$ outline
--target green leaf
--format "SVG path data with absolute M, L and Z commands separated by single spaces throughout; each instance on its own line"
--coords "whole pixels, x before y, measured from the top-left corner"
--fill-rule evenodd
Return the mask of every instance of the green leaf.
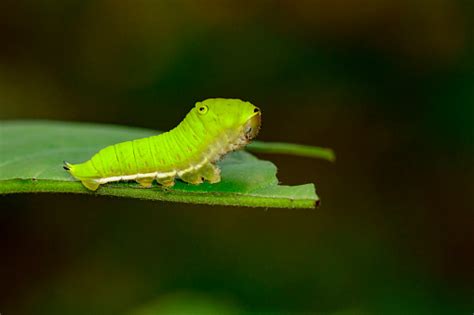
M 268 161 L 260 160 L 247 152 L 241 151 L 228 154 L 219 164 L 222 170 L 222 182 L 215 184 L 190 185 L 180 181 L 171 189 L 166 190 L 156 184 L 151 188 L 145 189 L 133 182 L 124 182 L 112 183 L 102 186 L 94 193 L 84 187 L 62 168 L 64 160 L 73 163 L 83 162 L 91 157 L 95 152 L 108 145 L 123 141 L 154 135 L 157 131 L 119 126 L 82 123 L 42 121 L 2 121 L 1 125 L 0 148 L 0 194 L 40 192 L 57 192 L 115 196 L 191 203 L 266 207 L 313 208 L 319 201 L 313 183 L 297 186 L 283 186 L 278 184 L 275 165 Z

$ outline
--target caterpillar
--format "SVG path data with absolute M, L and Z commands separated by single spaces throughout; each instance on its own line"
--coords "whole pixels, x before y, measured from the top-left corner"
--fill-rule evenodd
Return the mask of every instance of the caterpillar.
M 205 181 L 216 183 L 221 180 L 220 169 L 215 164 L 221 157 L 229 152 L 242 148 L 246 145 L 258 134 L 261 123 L 261 110 L 249 102 L 236 99 L 213 98 L 196 103 L 179 125 L 167 132 L 158 135 L 120 143 L 108 146 L 92 156 L 90 160 L 79 164 L 71 164 L 65 161 L 63 168 L 82 183 L 88 189 L 94 191 L 102 184 L 124 180 L 128 181 L 133 180 L 142 186 L 147 188 L 151 187 L 154 180 L 164 187 L 173 187 L 176 178 L 191 184 L 200 184 Z

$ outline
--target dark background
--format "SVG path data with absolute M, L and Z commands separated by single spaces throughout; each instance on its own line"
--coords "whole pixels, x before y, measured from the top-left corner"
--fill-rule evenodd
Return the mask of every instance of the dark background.
M 295 142 L 333 147 L 339 156 L 336 164 L 296 157 L 265 155 L 279 167 L 279 178 L 285 185 L 315 182 L 323 205 L 317 210 L 298 210 L 215 207 L 84 196 L 47 194 L 4 196 L 0 198 L 0 314 L 128 314 L 149 304 L 201 308 L 204 314 L 224 314 L 228 311 L 342 314 L 471 314 L 474 310 L 474 240 L 473 227 L 474 103 L 473 2 L 452 0 L 270 1 L 209 0 L 191 1 L 59 1 L 0 1 L 0 118 L 5 119 L 46 119 L 111 123 L 168 130 L 179 122 L 196 101 L 211 97 L 235 97 L 250 101 L 263 109 L 263 128 L 258 140 Z

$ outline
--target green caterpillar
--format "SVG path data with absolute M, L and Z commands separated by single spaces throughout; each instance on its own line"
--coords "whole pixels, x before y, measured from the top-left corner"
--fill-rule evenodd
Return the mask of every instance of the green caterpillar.
M 87 188 L 94 191 L 102 184 L 123 180 L 134 180 L 144 187 L 150 187 L 155 179 L 160 184 L 166 187 L 174 186 L 176 176 L 186 182 L 193 184 L 200 184 L 205 180 L 211 183 L 216 183 L 221 180 L 220 170 L 214 163 L 228 152 L 242 148 L 257 135 L 261 122 L 261 114 L 260 109 L 250 103 L 235 99 L 214 98 L 197 103 L 178 126 L 168 132 L 155 136 L 124 142 L 109 146 L 99 151 L 89 160 L 80 164 L 72 164 L 65 162 L 64 169 L 80 181 Z

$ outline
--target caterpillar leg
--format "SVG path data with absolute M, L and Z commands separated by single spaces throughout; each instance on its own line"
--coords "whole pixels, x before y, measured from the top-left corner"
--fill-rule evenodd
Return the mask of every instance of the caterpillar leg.
M 136 182 L 142 186 L 142 187 L 146 188 L 150 188 L 152 185 L 154 178 L 152 177 L 148 178 L 144 178 L 136 179 Z
M 81 180 L 82 184 L 88 189 L 92 191 L 96 191 L 98 188 L 100 184 L 95 180 Z
M 203 177 L 200 173 L 199 171 L 197 172 L 190 172 L 180 175 L 180 178 L 184 181 L 191 184 L 197 185 L 203 183 L 204 178 Z
M 170 188 L 174 186 L 175 183 L 174 178 L 175 177 L 170 177 L 166 178 L 157 178 L 157 182 L 161 185 L 166 188 Z
M 198 173 L 206 180 L 211 183 L 217 183 L 221 181 L 220 170 L 218 167 L 213 164 L 209 163 L 200 168 Z

